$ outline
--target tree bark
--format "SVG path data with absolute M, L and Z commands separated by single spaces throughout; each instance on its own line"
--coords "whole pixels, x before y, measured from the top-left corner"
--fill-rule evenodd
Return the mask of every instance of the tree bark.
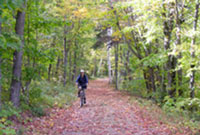
M 103 60 L 102 56 L 101 56 L 99 64 L 98 71 L 97 72 L 98 76 L 101 76 L 101 69 L 103 61 Z
M 69 79 L 70 83 L 72 80 L 72 67 L 71 69 L 72 65 L 72 54 L 70 50 L 69 55 Z
M 155 71 L 155 73 L 156 81 L 160 83 L 157 84 L 157 87 L 161 87 L 162 91 L 163 90 L 162 85 L 163 80 L 161 79 L 163 79 L 161 73 L 162 72 L 159 66 L 156 66 Z
M 183 11 L 185 3 L 181 3 L 177 1 L 179 0 L 175 0 L 175 5 L 176 11 L 175 9 L 176 17 L 176 40 L 175 45 L 177 46 L 181 45 L 181 26 L 183 18 Z M 179 87 L 183 84 L 182 83 L 182 68 L 181 68 L 177 71 L 178 79 L 177 83 Z M 179 88 L 178 89 L 178 90 L 180 97 L 183 93 L 183 91 Z M 178 55 L 178 59 L 179 59 L 183 56 L 182 55 L 180 52 Z M 181 6 L 180 11 L 179 8 L 180 4 Z
M 118 84 L 119 83 L 118 80 L 118 59 L 119 55 L 118 57 L 118 52 L 119 46 L 117 42 L 114 46 L 115 46 L 115 87 L 117 91 L 119 89 Z
M 164 34 L 164 48 L 166 52 L 168 52 L 170 48 L 170 45 L 172 32 L 174 25 L 174 8 L 171 4 L 167 5 L 165 4 L 165 0 L 163 0 L 163 7 L 164 11 L 163 12 L 163 16 L 165 20 L 163 24 L 164 26 L 164 30 L 163 28 Z M 172 98 L 173 96 L 176 91 L 175 84 L 176 86 L 175 76 L 176 78 L 176 72 L 174 71 L 176 64 L 176 58 L 174 56 L 170 55 L 169 54 L 167 64 L 165 65 L 165 69 L 167 73 L 167 81 L 168 79 L 167 88 L 168 93 Z M 169 9 L 169 13 L 167 16 L 166 11 L 167 13 L 166 9 L 166 6 L 168 6 L 167 8 Z
M 131 65 L 129 65 L 130 59 L 129 60 L 130 55 L 130 51 L 128 49 L 126 56 L 126 65 L 125 63 L 126 70 L 128 77 L 129 81 L 133 80 L 133 77 L 129 74 L 131 74 L 131 70 L 129 66 Z
M 73 82 L 75 80 L 77 72 L 77 50 L 76 52 L 77 48 L 77 44 L 75 40 L 75 46 L 74 57 L 73 70 Z
M 196 40 L 196 35 L 192 38 L 191 47 L 191 53 L 192 61 L 191 66 L 192 72 L 190 76 L 190 86 L 189 84 L 190 92 L 190 97 L 193 98 L 195 97 L 195 85 L 194 87 L 195 81 L 195 73 L 194 66 L 195 68 L 194 60 L 193 60 L 195 57 L 195 52 L 194 48 Z M 194 18 L 193 25 L 193 31 L 195 32 L 197 31 L 197 27 L 199 12 L 199 4 L 200 6 L 199 0 L 196 0 L 196 5 Z
M 19 52 L 17 49 L 14 53 L 13 62 L 13 71 L 12 76 L 11 89 L 10 87 L 11 93 L 11 100 L 13 104 L 15 107 L 19 107 L 20 103 L 20 95 L 21 83 L 20 78 L 21 80 L 21 71 L 22 63 L 23 49 L 22 51 L 24 44 L 24 38 L 23 40 L 24 32 L 25 16 L 25 11 L 18 10 L 16 20 L 16 27 L 15 25 L 16 34 L 20 36 L 22 41 L 21 42 L 20 48 Z M 24 6 L 25 8 L 25 5 Z
M 28 105 L 29 103 L 29 96 L 30 98 L 29 93 L 29 87 L 31 83 L 32 79 L 33 78 L 29 76 L 28 79 L 27 81 L 26 79 L 26 84 L 24 85 L 26 85 L 24 90 L 24 94 L 26 94 L 26 101 Z M 30 3 L 27 3 L 27 7 L 28 17 L 28 22 L 27 26 L 28 24 L 27 37 L 27 46 L 29 46 L 30 40 L 30 17 L 29 13 Z M 28 54 L 27 58 L 28 56 L 27 61 L 27 65 L 24 65 L 28 68 L 32 67 L 31 66 L 30 60 L 30 56 Z M 35 59 L 34 57 L 33 68 L 34 70 L 35 63 Z
M 94 69 L 93 73 L 94 77 L 97 77 L 97 59 L 95 55 L 94 62 Z
M 48 81 L 52 80 L 51 79 L 51 74 L 52 64 L 49 64 L 48 73 Z
M 1 54 L 0 55 L 0 110 L 1 112 L 2 104 L 1 98 L 2 92 L 2 76 L 1 65 L 2 61 Z M 2 28 L 1 21 L 0 24 L 0 36 L 1 34 Z M 0 53 L 1 53 L 1 52 L 0 51 Z
M 152 91 L 155 92 L 156 92 L 156 88 L 155 81 L 154 69 L 152 67 L 148 67 L 149 73 L 149 79 L 151 88 L 150 88 L 152 93 Z
M 63 85 L 66 86 L 67 78 L 67 61 L 68 53 L 67 44 L 66 33 L 67 35 L 66 24 L 64 27 L 64 68 L 63 81 Z
M 143 76 L 145 81 L 146 87 L 146 88 L 148 91 L 149 93 L 150 87 L 148 78 L 148 74 L 146 70 L 144 68 L 143 72 Z
M 110 48 L 111 50 L 110 46 L 107 50 L 107 60 L 108 70 L 109 80 L 109 84 L 113 83 L 112 82 L 112 73 L 111 75 L 112 70 L 110 58 Z
M 60 59 L 61 61 L 60 56 L 58 56 L 56 67 L 55 75 L 58 76 L 59 69 L 60 63 Z

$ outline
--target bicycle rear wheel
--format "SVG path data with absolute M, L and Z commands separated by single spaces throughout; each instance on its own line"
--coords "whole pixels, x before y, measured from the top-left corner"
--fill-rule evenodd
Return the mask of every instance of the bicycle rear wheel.
M 80 106 L 83 107 L 84 103 L 84 92 L 85 91 L 81 90 L 80 95 Z

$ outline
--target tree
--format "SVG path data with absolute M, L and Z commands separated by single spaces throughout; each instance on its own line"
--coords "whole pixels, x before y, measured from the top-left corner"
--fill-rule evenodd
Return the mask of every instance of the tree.
M 195 79 L 195 69 L 194 71 L 195 63 L 194 65 L 195 61 L 194 62 L 195 53 L 194 46 L 196 41 L 196 37 L 195 34 L 193 38 L 192 36 L 191 49 L 191 54 L 192 60 L 193 60 L 191 65 L 192 71 L 190 77 L 190 85 L 189 83 L 190 91 L 190 97 L 193 98 L 194 98 L 195 94 L 195 85 L 194 87 Z M 195 11 L 193 25 L 193 30 L 196 34 L 197 29 L 197 25 L 199 16 L 199 0 L 196 0 Z
M 24 8 L 23 11 L 19 10 L 17 12 L 16 22 L 15 29 L 16 33 L 21 39 L 21 41 L 20 50 L 16 50 L 13 55 L 13 73 L 11 87 L 11 100 L 13 104 L 15 107 L 19 107 L 20 103 L 20 96 L 21 82 L 21 78 L 22 62 L 23 51 L 24 41 L 24 33 L 25 17 L 25 11 L 24 11 L 26 3 L 24 1 L 23 8 Z
M 1 99 L 2 87 L 2 76 L 1 65 L 2 67 L 1 62 L 2 64 L 1 53 L 0 55 L 0 111 L 1 109 L 2 103 Z M 1 30 L 2 32 L 1 28 L 2 29 L 1 23 L 2 25 L 1 20 L 1 15 L 0 18 L 0 37 L 1 35 Z

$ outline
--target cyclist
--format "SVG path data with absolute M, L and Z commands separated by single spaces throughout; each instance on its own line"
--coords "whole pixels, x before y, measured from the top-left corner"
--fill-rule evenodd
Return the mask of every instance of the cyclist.
M 78 92 L 78 97 L 80 97 L 80 93 L 81 89 L 82 89 L 84 93 L 84 98 L 85 96 L 84 100 L 84 104 L 86 104 L 85 89 L 87 89 L 88 83 L 88 78 L 85 74 L 85 73 L 83 69 L 81 69 L 80 74 L 77 79 L 76 81 L 76 85 L 77 85 L 79 89 Z

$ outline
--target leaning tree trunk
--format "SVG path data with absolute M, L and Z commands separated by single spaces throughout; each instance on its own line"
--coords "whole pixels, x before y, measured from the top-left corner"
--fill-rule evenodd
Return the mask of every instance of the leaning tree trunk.
M 25 11 L 19 10 L 18 10 L 17 14 L 15 30 L 16 30 L 16 34 L 19 35 L 22 41 L 21 40 L 20 50 L 16 50 L 14 53 L 13 62 L 13 71 L 12 76 L 11 89 L 10 87 L 11 93 L 11 100 L 13 104 L 15 107 L 19 107 L 20 103 L 20 95 L 21 83 L 20 78 L 21 80 L 21 71 L 22 63 L 23 49 L 22 51 L 24 44 L 24 38 L 23 40 L 24 32 L 25 16 Z
M 1 64 L 2 60 L 1 57 L 1 53 L 0 56 L 0 112 L 1 110 L 2 106 L 1 108 L 2 104 L 1 98 L 2 90 L 2 77 Z M 1 31 L 2 27 L 1 26 L 1 21 L 0 24 L 0 34 L 1 36 Z
M 115 87 L 117 91 L 119 89 L 118 84 L 118 56 L 119 58 L 118 53 L 118 47 L 119 49 L 118 45 L 119 46 L 117 42 L 115 45 Z
M 190 97 L 193 98 L 194 98 L 195 94 L 195 85 L 194 87 L 195 81 L 195 70 L 193 68 L 195 67 L 194 60 L 193 60 L 195 56 L 194 46 L 196 41 L 196 37 L 195 35 L 192 39 L 191 46 L 191 50 L 192 64 L 191 63 L 192 72 L 190 76 Z M 199 11 L 199 0 L 196 0 L 196 6 L 195 13 L 194 17 L 195 19 L 193 23 L 193 31 L 196 32 L 197 30 L 198 17 Z

